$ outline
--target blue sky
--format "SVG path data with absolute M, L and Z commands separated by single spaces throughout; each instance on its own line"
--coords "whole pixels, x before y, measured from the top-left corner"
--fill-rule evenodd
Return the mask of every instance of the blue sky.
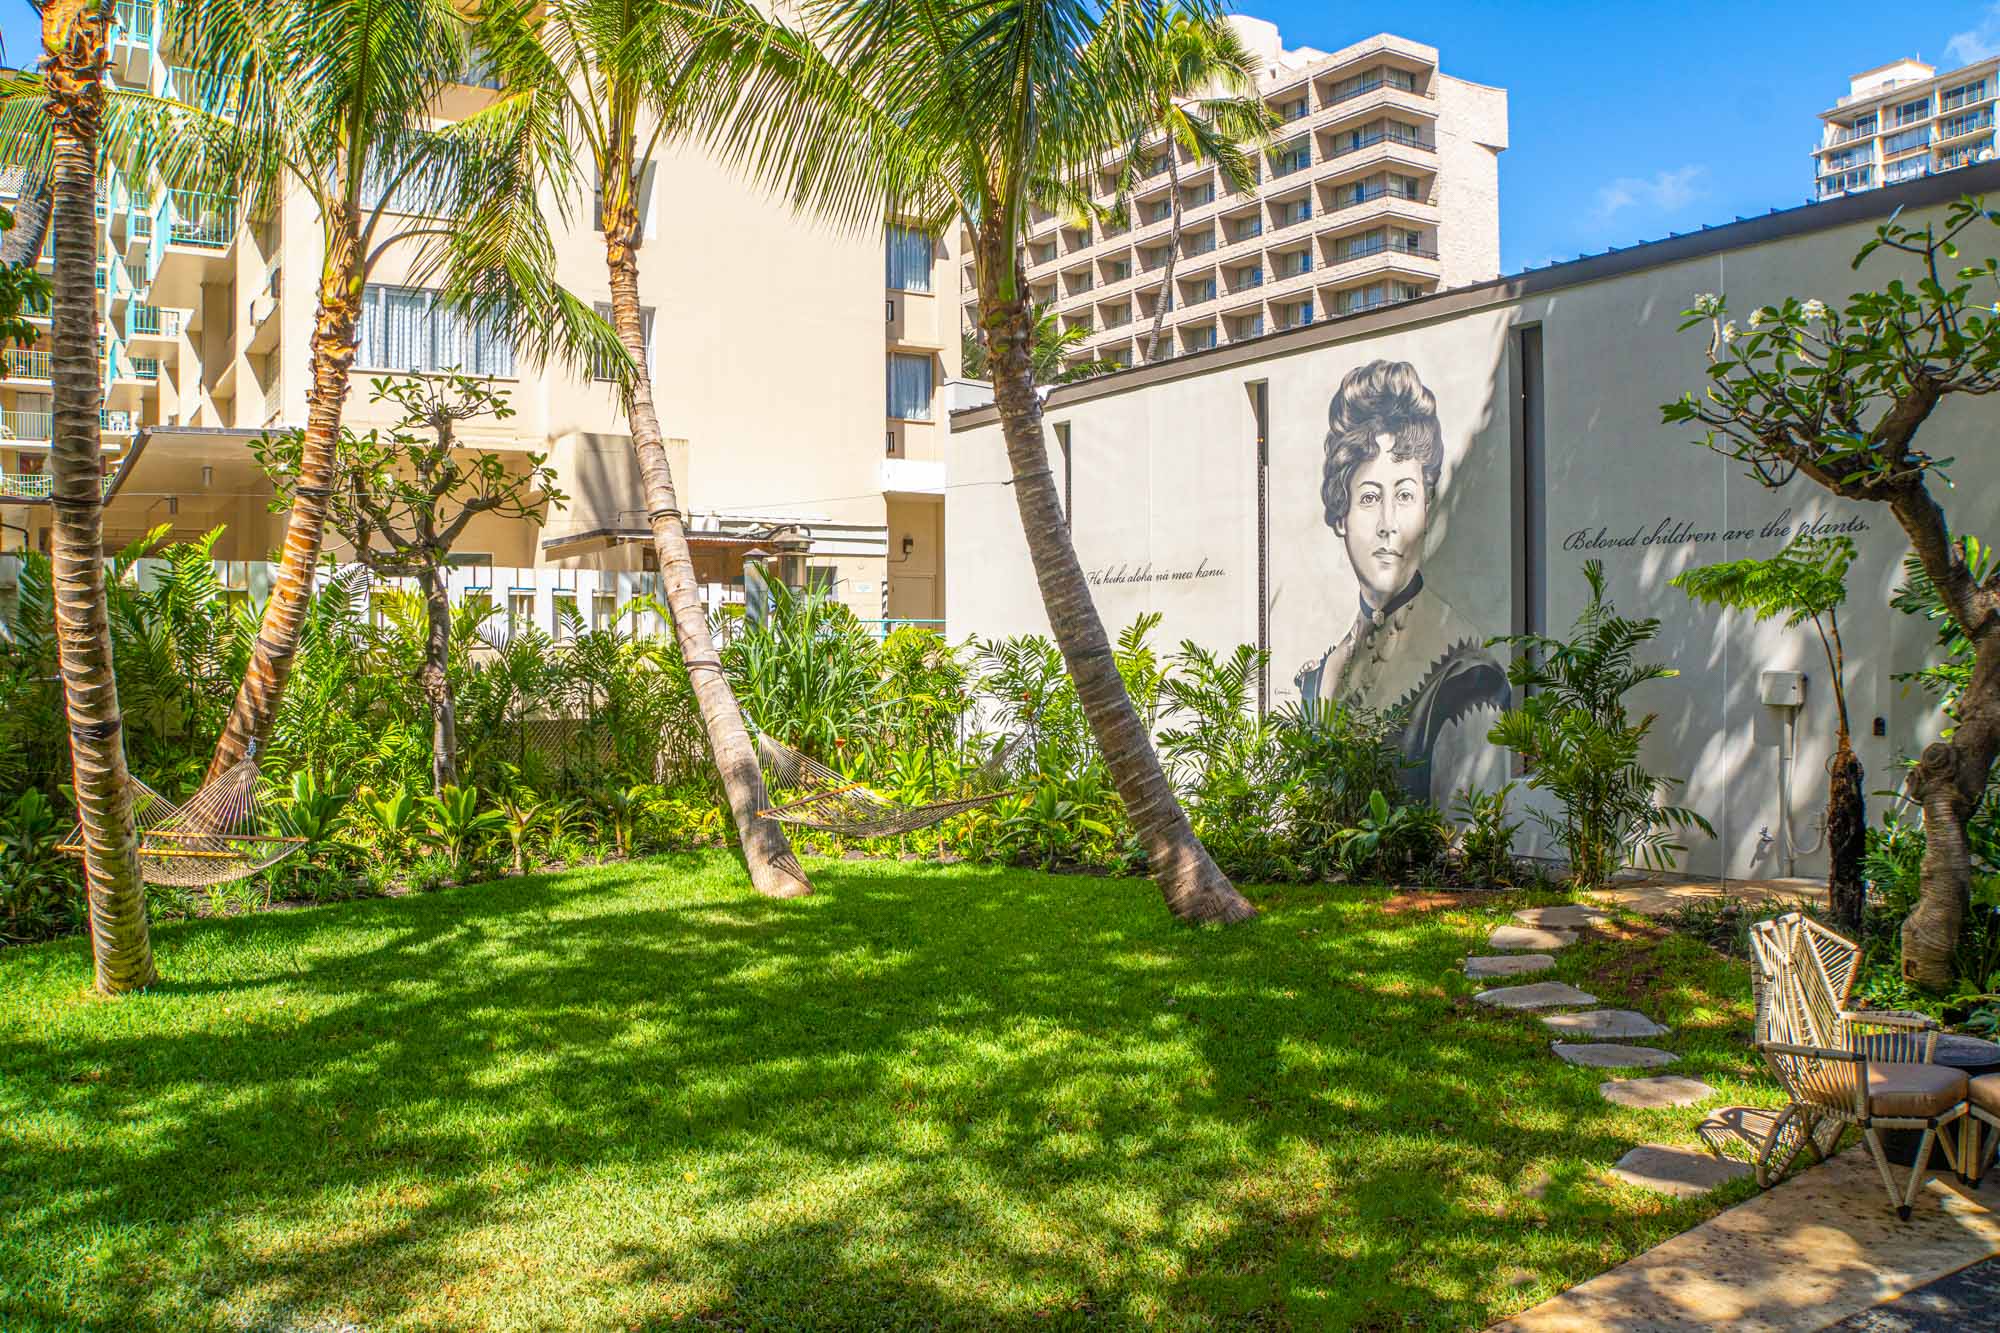
M 1384 29 L 1437 46 L 1445 72 L 1509 89 L 1512 146 L 1501 159 L 1502 267 L 1512 271 L 1805 201 L 1817 113 L 1845 92 L 1848 74 L 1911 54 L 1946 68 L 2000 50 L 2000 2 L 1952 0 L 1910 7 L 1875 3 L 1784 4 L 1695 0 L 1670 4 L 1435 1 L 1408 9 L 1275 0 L 1239 0 L 1243 11 L 1278 23 L 1287 45 L 1334 49 Z M 39 49 L 38 21 L 24 0 L 0 0 L 0 25 L 11 62 Z

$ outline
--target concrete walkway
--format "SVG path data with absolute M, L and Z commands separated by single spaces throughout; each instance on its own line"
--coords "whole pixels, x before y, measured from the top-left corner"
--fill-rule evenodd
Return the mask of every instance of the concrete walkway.
M 1614 881 L 1613 886 L 1591 892 L 1589 896 L 1596 901 L 1655 917 L 1692 904 L 1730 901 L 1749 904 L 1769 904 L 1782 908 L 1804 903 L 1824 908 L 1828 902 L 1825 881 L 1804 878 L 1730 881 L 1658 878 Z
M 2000 1253 L 2000 1175 L 1992 1174 L 1976 1194 L 1944 1173 L 1922 1187 L 1911 1222 L 1899 1222 L 1864 1147 L 1856 1146 L 1589 1281 L 1493 1327 L 1490 1333 L 1582 1333 L 1730 1329 L 1749 1333 L 1802 1333 L 1829 1328 Z

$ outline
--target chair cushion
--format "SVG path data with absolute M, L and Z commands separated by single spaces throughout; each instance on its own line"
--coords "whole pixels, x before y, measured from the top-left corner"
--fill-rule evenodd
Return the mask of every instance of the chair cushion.
M 1967 1097 L 1967 1079 L 1962 1070 L 1936 1064 L 1871 1062 L 1867 1066 L 1870 1116 L 1890 1118 L 1925 1118 L 1943 1113 Z
M 1970 1080 L 1968 1086 L 1967 1099 L 1971 1107 L 1996 1120 L 2000 1120 L 2000 1074 L 1989 1074 Z

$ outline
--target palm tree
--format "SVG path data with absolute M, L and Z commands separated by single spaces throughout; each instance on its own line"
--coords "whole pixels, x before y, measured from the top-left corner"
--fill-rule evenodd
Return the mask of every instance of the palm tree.
M 310 199 L 320 218 L 324 247 L 311 344 L 308 408 L 282 554 L 251 660 L 211 761 L 211 777 L 229 768 L 268 733 L 296 654 L 324 539 L 336 449 L 367 280 L 384 255 L 400 248 L 418 285 L 438 282 L 437 305 L 485 329 L 507 331 L 522 355 L 586 362 L 618 352 L 609 330 L 593 312 L 553 282 L 554 254 L 545 232 L 521 223 L 524 178 L 514 163 L 481 155 L 474 137 L 429 127 L 437 102 L 470 65 L 466 23 L 449 0 L 189 0 L 167 17 L 168 44 L 188 60 L 191 96 L 232 124 L 245 202 L 294 188 Z M 476 213 L 486 221 L 476 233 L 462 222 Z
M 1173 297 L 1175 268 L 1180 252 L 1184 213 L 1180 180 L 1182 153 L 1192 163 L 1213 162 L 1230 191 L 1244 190 L 1257 181 L 1257 164 L 1253 150 L 1276 124 L 1276 118 L 1255 91 L 1259 61 L 1220 13 L 1170 0 L 1158 21 L 1143 24 L 1135 58 L 1144 66 L 1143 114 L 1134 128 L 1120 173 L 1120 197 L 1129 196 L 1163 158 L 1169 182 L 1170 229 L 1161 292 L 1142 357 L 1152 361 Z
M 1033 307 L 1034 333 L 1032 360 L 1037 384 L 1056 385 L 1070 383 L 1118 369 L 1119 363 L 1103 358 L 1074 361 L 1071 354 L 1090 338 L 1090 330 L 1083 326 L 1062 328 L 1056 308 L 1044 302 Z M 976 329 L 965 329 L 961 336 L 962 370 L 967 377 L 975 380 L 988 378 L 990 370 L 985 342 Z
M 53 556 L 57 635 L 82 839 L 96 987 L 105 994 L 119 994 L 156 981 L 111 651 L 102 548 L 102 479 L 98 415 L 101 397 L 95 264 L 98 137 L 103 113 L 109 0 L 47 0 L 42 9 L 46 111 L 53 128 L 51 198 L 55 247 L 52 310 L 53 420 L 50 465 L 54 514 Z
M 756 754 L 720 660 L 700 598 L 676 484 L 664 447 L 646 352 L 639 291 L 640 191 L 660 146 L 673 139 L 720 136 L 725 124 L 745 127 L 736 152 L 755 142 L 778 155 L 781 133 L 797 155 L 813 140 L 801 127 L 814 110 L 809 100 L 790 100 L 798 49 L 783 29 L 765 29 L 755 13 L 728 0 L 495 0 L 481 12 L 480 37 L 507 91 L 500 101 L 464 124 L 485 133 L 495 154 L 539 162 L 563 206 L 590 186 L 579 175 L 587 165 L 597 183 L 596 220 L 604 235 L 613 324 L 631 365 L 627 406 L 632 440 L 672 622 L 755 889 L 773 898 L 804 895 L 812 889 L 779 824 L 758 814 L 762 787 Z
M 923 217 L 930 208 L 962 215 L 971 233 L 978 309 L 1019 512 L 1049 621 L 1105 761 L 1170 909 L 1185 921 L 1239 921 L 1255 914 L 1195 837 L 1126 690 L 1070 537 L 1050 470 L 1034 366 L 1035 319 L 1023 268 L 1023 238 L 1031 206 L 1074 212 L 1106 153 L 1136 140 L 1158 108 L 1156 51 L 1176 12 L 1210 17 L 1217 11 L 1204 0 L 1003 0 L 967 6 L 947 0 L 804 0 L 806 24 L 825 52 L 829 69 L 811 75 L 811 92 L 846 112 L 842 122 L 822 125 L 813 151 L 781 164 L 774 154 L 758 154 L 759 163 L 789 171 L 784 183 L 796 204 L 823 209 L 874 192 L 901 215 Z M 842 179 L 862 153 L 869 156 L 862 184 Z

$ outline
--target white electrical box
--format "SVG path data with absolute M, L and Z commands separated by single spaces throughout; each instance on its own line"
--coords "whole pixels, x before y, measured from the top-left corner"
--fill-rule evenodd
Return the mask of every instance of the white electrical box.
M 1785 670 L 1770 670 L 1760 673 L 1759 687 L 1760 701 L 1764 705 L 1783 708 L 1798 708 L 1803 706 L 1806 678 L 1803 672 Z

